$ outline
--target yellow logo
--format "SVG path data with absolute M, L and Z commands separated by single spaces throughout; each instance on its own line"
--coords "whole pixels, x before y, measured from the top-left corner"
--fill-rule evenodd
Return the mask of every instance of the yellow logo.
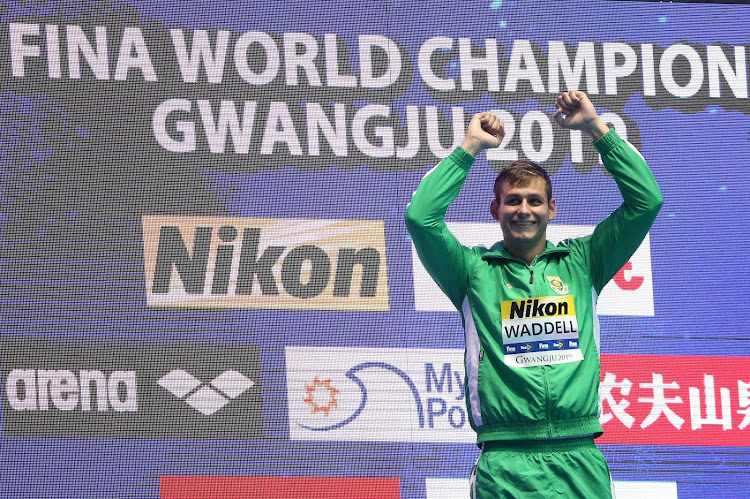
M 564 295 L 568 293 L 568 285 L 563 282 L 560 277 L 556 276 L 546 276 L 547 279 L 552 290 L 561 295 Z
M 363 220 L 278 219 L 266 218 L 152 216 L 143 216 L 143 232 L 147 301 L 148 307 L 172 307 L 374 311 L 389 311 L 384 222 Z
M 540 318 L 571 316 L 575 316 L 575 307 L 573 295 L 567 295 L 565 296 L 555 296 L 539 297 L 517 300 L 510 300 L 501 302 L 501 319 L 504 323 L 508 321 Z

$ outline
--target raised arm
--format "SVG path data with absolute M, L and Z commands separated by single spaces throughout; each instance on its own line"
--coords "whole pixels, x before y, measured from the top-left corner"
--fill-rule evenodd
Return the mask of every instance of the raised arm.
M 484 149 L 499 146 L 504 132 L 501 120 L 490 113 L 478 113 L 472 117 L 464 140 L 460 146 L 423 177 L 405 213 L 405 222 L 420 259 L 428 272 L 459 310 L 467 289 L 467 260 L 469 249 L 462 246 L 448 230 L 443 220 L 449 204 L 456 198 L 477 155 Z
M 557 110 L 553 116 L 561 127 L 585 131 L 594 141 L 594 145 L 600 154 L 605 167 L 615 180 L 623 199 L 622 205 L 598 225 L 590 238 L 588 247 L 581 249 L 587 252 L 593 279 L 598 293 L 629 259 L 644 239 L 655 219 L 663 203 L 661 192 L 645 160 L 632 144 L 622 139 L 599 118 L 591 102 L 583 92 L 573 91 L 560 94 L 555 103 Z

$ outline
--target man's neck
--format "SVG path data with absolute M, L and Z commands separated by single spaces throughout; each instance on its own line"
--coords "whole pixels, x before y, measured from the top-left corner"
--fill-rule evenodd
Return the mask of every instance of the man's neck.
M 538 255 L 539 257 L 546 247 L 546 239 L 539 243 L 529 247 L 509 245 L 504 240 L 503 244 L 505 249 L 510 255 L 523 260 L 530 265 Z

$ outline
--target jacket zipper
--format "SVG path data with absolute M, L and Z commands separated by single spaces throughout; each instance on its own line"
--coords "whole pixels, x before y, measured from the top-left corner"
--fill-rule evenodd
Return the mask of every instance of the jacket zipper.
M 547 427 L 548 436 L 552 436 L 551 427 L 549 424 L 550 418 L 550 394 L 548 372 L 548 366 L 544 365 L 540 367 L 542 367 L 542 375 L 544 379 L 545 389 L 545 410 L 546 420 L 548 423 L 548 429 Z M 533 266 L 541 254 L 532 260 L 531 264 L 527 264 L 530 273 L 530 277 L 529 284 L 533 284 L 534 280 L 534 271 Z
M 551 437 L 552 435 L 550 421 L 550 392 L 547 371 L 548 366 L 544 365 L 543 364 L 542 368 L 545 385 L 545 393 L 546 399 L 545 408 L 545 412 L 547 424 L 547 428 L 548 436 Z
M 533 265 L 535 264 L 537 260 L 542 254 L 539 255 L 538 255 L 532 260 L 531 264 L 527 264 L 527 266 L 530 272 L 530 277 L 529 284 L 533 284 L 534 280 L 534 274 Z

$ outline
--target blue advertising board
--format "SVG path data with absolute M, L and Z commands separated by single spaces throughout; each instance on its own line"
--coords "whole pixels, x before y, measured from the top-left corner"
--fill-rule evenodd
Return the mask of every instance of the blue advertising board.
M 503 236 L 489 212 L 494 177 L 514 158 L 536 161 L 550 173 L 559 213 L 547 231 L 551 241 L 590 233 L 622 200 L 587 136 L 558 127 L 552 118 L 555 96 L 573 88 L 587 93 L 604 120 L 643 153 L 663 193 L 664 206 L 640 248 L 600 295 L 602 365 L 600 446 L 610 465 L 618 497 L 742 497 L 750 494 L 750 354 L 750 315 L 745 291 L 750 263 L 741 246 L 750 239 L 745 209 L 750 203 L 750 110 L 747 54 L 750 7 L 744 5 L 632 2 L 483 0 L 353 1 L 326 0 L 27 2 L 0 1 L 0 141 L 2 170 L 0 224 L 0 425 L 1 496 L 22 497 L 182 497 L 280 497 L 285 484 L 305 487 L 309 497 L 332 497 L 332 489 L 350 489 L 351 497 L 468 498 L 468 475 L 478 454 L 464 402 L 463 330 L 460 316 L 422 268 L 402 219 L 419 179 L 460 144 L 472 114 L 490 109 L 504 121 L 506 134 L 500 148 L 480 154 L 445 221 L 462 243 L 490 245 Z

